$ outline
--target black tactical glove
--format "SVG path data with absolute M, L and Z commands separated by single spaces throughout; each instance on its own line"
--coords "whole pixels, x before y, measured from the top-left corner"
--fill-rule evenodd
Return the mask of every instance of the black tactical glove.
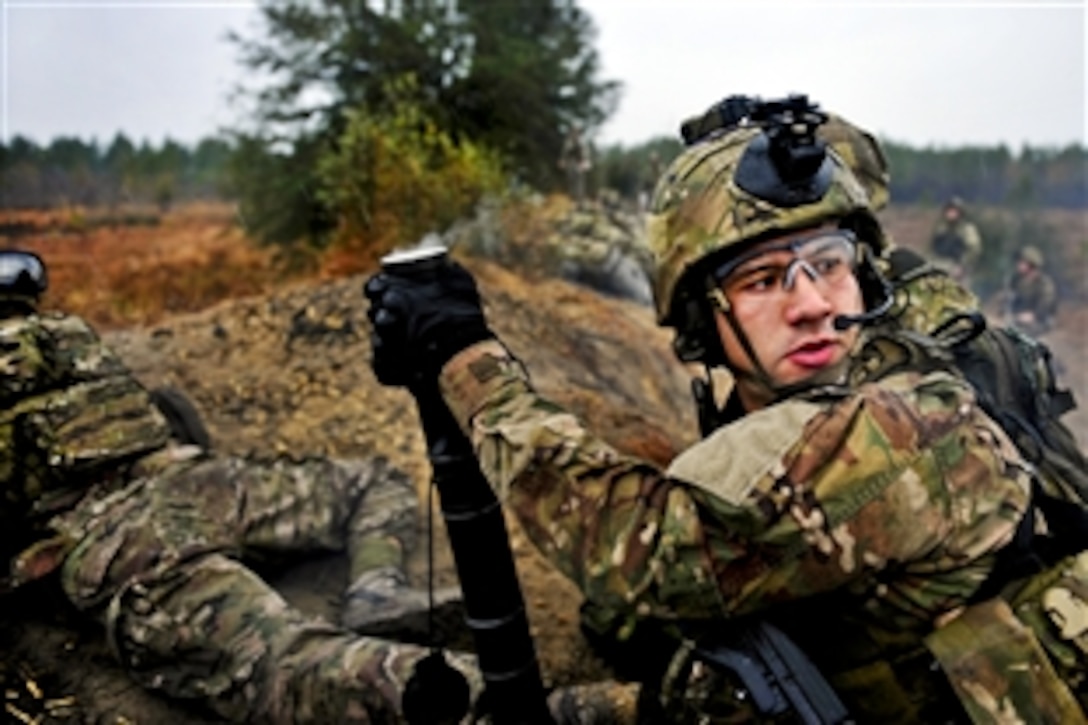
M 386 385 L 406 387 L 416 395 L 432 387 L 445 363 L 458 352 L 475 343 L 495 337 L 485 321 L 475 281 L 463 267 L 443 256 L 424 265 L 387 267 L 366 282 L 364 292 L 371 303 L 368 316 L 372 324 L 372 366 L 379 381 Z
M 495 337 L 485 321 L 475 280 L 464 268 L 443 253 L 409 262 L 383 263 L 383 271 L 370 278 L 363 287 L 370 304 L 368 316 L 371 322 L 372 367 L 379 381 L 385 385 L 406 387 L 415 396 L 431 460 L 473 459 L 472 449 L 441 397 L 437 379 L 442 368 L 451 357 L 472 344 Z

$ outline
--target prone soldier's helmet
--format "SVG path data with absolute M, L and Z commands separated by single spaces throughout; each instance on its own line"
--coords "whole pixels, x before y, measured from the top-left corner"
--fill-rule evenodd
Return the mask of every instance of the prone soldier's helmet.
M 648 242 L 653 259 L 651 272 L 658 323 L 678 330 L 674 346 L 680 360 L 722 364 L 707 293 L 711 268 L 770 236 L 832 222 L 851 230 L 876 253 L 887 243 L 874 212 L 888 201 L 888 173 L 884 156 L 874 138 L 838 117 L 832 118 L 800 95 L 780 101 L 754 101 L 742 112 L 692 139 L 689 123 L 683 133 L 689 144 L 662 177 L 655 192 L 648 224 Z M 872 308 L 887 290 L 884 285 L 864 285 L 867 305 Z
M 868 194 L 870 213 L 875 213 L 886 206 L 890 197 L 890 174 L 886 158 L 880 144 L 871 134 L 837 115 L 828 113 L 828 120 L 817 129 L 817 138 L 827 143 L 849 168 Z
M 0 249 L 0 306 L 8 306 L 13 303 L 31 305 L 35 304 L 48 287 L 48 277 L 45 265 L 41 258 L 32 252 L 14 249 Z

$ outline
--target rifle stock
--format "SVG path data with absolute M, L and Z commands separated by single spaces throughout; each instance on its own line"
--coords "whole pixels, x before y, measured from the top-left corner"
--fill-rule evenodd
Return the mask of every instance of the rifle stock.
M 696 657 L 711 665 L 732 673 L 744 686 L 756 711 L 763 716 L 780 716 L 788 713 L 798 722 L 808 725 L 843 725 L 853 722 L 845 706 L 813 663 L 786 634 L 765 620 L 755 620 L 731 631 L 727 637 L 710 642 L 700 642 L 695 649 Z

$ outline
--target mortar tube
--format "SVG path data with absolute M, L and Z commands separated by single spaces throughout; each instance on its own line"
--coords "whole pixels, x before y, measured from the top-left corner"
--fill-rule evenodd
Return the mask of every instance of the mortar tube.
M 479 665 L 485 684 L 486 708 L 495 723 L 502 725 L 509 723 L 541 724 L 554 722 L 547 708 L 546 696 L 501 506 L 480 469 L 469 442 L 450 417 L 441 430 L 428 429 L 428 423 L 444 416 L 422 415 L 428 444 L 428 455 L 462 591 L 466 624 L 473 636 Z
M 413 389 L 426 442 L 429 459 L 462 592 L 466 623 L 474 639 L 478 662 L 485 685 L 484 707 L 495 724 L 541 725 L 554 722 L 548 711 L 543 683 L 501 507 L 479 467 L 472 446 L 447 408 L 434 379 Z M 422 245 L 383 256 L 382 267 L 386 273 L 424 280 L 442 275 L 450 259 L 445 247 Z

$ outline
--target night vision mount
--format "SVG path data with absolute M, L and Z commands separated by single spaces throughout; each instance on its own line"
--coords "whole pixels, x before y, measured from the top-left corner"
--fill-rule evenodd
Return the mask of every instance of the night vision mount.
M 738 186 L 753 195 L 781 207 L 793 207 L 816 202 L 823 197 L 830 185 L 833 167 L 827 156 L 825 142 L 815 136 L 817 129 L 828 120 L 828 115 L 804 95 L 790 95 L 783 99 L 765 101 L 754 97 L 734 95 L 727 97 L 700 116 L 684 122 L 681 127 L 681 135 L 689 146 L 720 135 L 738 127 L 753 126 L 762 131 L 749 143 L 735 171 L 734 180 Z
M 759 98 L 739 95 L 732 95 L 715 104 L 702 115 L 687 119 L 681 124 L 680 131 L 685 144 L 690 146 L 719 133 L 723 133 L 739 126 L 750 118 L 755 108 L 763 103 Z

